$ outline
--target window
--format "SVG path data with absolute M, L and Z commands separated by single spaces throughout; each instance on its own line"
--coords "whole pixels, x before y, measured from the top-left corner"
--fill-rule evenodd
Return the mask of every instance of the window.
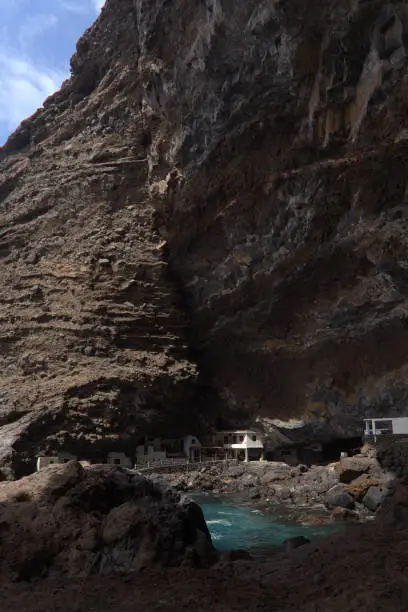
M 228 444 L 228 441 L 229 439 L 227 435 L 225 436 L 224 437 L 224 444 Z
M 388 420 L 386 421 L 375 421 L 375 425 L 376 433 L 392 434 L 393 432 L 392 420 Z
M 244 436 L 242 435 L 240 435 L 239 438 L 240 443 L 243 443 L 244 439 Z
M 191 442 L 192 444 L 196 444 L 196 439 L 194 438 L 192 438 Z
M 121 461 L 120 458 L 115 458 L 114 460 L 114 464 L 116 465 L 120 465 Z
M 235 435 L 233 435 L 233 443 L 235 444 L 237 441 L 237 436 Z
M 253 435 L 252 437 L 252 441 L 256 441 L 257 438 L 256 435 Z

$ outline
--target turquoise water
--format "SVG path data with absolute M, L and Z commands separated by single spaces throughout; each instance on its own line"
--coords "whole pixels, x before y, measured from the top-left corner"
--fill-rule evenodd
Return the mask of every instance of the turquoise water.
M 215 547 L 219 550 L 245 549 L 255 554 L 262 554 L 278 546 L 288 539 L 297 536 L 304 536 L 310 539 L 338 532 L 345 528 L 338 523 L 328 523 L 321 525 L 310 525 L 302 524 L 291 518 L 289 514 L 283 511 L 273 510 L 264 513 L 247 505 L 242 505 L 223 499 L 201 497 L 196 499 L 201 507 Z

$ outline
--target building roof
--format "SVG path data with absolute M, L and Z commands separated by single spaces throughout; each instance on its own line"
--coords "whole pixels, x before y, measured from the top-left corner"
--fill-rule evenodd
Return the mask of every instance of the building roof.
M 237 434 L 249 434 L 247 433 L 253 434 L 260 435 L 259 433 L 255 431 L 250 429 L 245 429 L 247 430 L 219 430 L 215 432 L 215 435 L 220 434 L 218 435 Z
M 233 443 L 228 445 L 228 447 L 230 447 L 233 449 L 242 449 L 249 448 L 247 449 L 254 448 L 263 449 L 263 443 L 259 440 L 254 441 L 252 440 L 247 441 L 249 442 L 237 443 Z
M 408 417 L 369 417 L 371 418 L 366 418 L 365 417 L 364 422 L 373 421 L 395 421 L 408 420 Z

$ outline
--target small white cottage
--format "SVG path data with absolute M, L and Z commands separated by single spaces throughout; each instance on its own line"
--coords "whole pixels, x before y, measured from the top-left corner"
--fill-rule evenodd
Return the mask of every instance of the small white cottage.
M 256 432 L 251 430 L 233 430 L 229 431 L 220 431 L 216 432 L 213 439 L 213 443 L 217 446 L 223 446 L 226 451 L 234 457 L 245 461 L 258 460 L 263 457 L 263 442 L 260 435 Z
M 391 435 L 401 435 L 408 436 L 408 417 L 399 417 L 395 418 L 374 418 L 364 419 L 365 428 L 364 429 L 364 434 L 365 438 L 372 438 L 375 442 L 378 436 Z
M 119 452 L 110 452 L 107 457 L 107 463 L 111 465 L 116 465 L 120 466 L 124 468 L 130 468 L 132 467 L 132 463 L 125 453 Z
M 78 459 L 77 457 L 67 452 L 61 452 L 55 456 L 38 456 L 37 458 L 36 467 L 37 471 L 38 471 L 51 465 L 68 463 L 69 461 Z
M 189 435 L 182 438 L 182 443 L 183 451 L 188 460 L 196 462 L 201 460 L 201 444 L 196 436 Z

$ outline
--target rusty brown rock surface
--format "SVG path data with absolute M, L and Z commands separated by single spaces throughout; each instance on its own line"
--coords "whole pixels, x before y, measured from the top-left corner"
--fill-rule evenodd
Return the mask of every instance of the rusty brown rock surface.
M 0 526 L 1 534 L 0 587 L 10 581 L 29 581 L 43 578 L 67 576 L 73 578 L 141 571 L 149 567 L 211 564 L 215 556 L 209 533 L 200 508 L 191 501 L 181 499 L 177 493 L 160 487 L 143 477 L 117 467 L 99 466 L 85 469 L 78 463 L 73 461 L 63 466 L 53 466 L 14 482 L 0 483 Z
M 132 0 L 109 0 L 98 21 L 81 38 L 72 61 L 72 78 L 12 135 L 0 153 L 0 363 L 1 457 L 20 473 L 32 469 L 32 455 L 64 446 L 77 453 L 100 453 L 115 442 L 123 448 L 141 432 L 199 431 L 202 424 L 259 425 L 269 432 L 276 426 L 297 440 L 360 435 L 363 415 L 398 415 L 405 409 L 407 398 L 407 219 L 406 215 L 408 14 L 405 2 L 342 0 L 314 3 L 213 0 L 203 3 Z
M 380 612 L 406 612 L 408 605 L 408 595 L 405 569 L 408 562 L 408 531 L 405 527 L 396 530 L 394 526 L 378 521 L 373 524 L 349 528 L 345 533 L 315 541 L 289 552 L 282 552 L 261 561 L 241 561 L 229 562 L 226 558 L 210 568 L 197 570 L 184 566 L 175 569 L 147 568 L 144 572 L 112 577 L 91 577 L 73 580 L 50 578 L 29 583 L 1 584 L 2 605 L 11 612 L 17 612 L 28 607 L 33 612 L 48 610 L 74 610 L 78 612 L 130 612 L 136 608 L 148 612 L 171 612 L 193 608 L 199 612 L 209 612 L 215 609 L 224 612 L 252 611 L 267 612 L 274 610 L 281 612 L 369 612 L 374 609 Z M 407 507 L 406 491 L 394 501 Z

